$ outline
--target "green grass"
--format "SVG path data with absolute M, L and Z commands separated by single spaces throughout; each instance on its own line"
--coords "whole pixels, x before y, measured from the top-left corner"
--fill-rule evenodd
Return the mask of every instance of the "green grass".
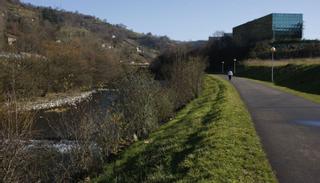
M 242 182 L 246 183 L 255 182 L 277 182 L 271 169 L 256 133 L 249 114 L 235 89 L 229 82 L 211 75 L 206 77 L 203 91 L 200 97 L 194 100 L 178 113 L 174 119 L 161 127 L 146 140 L 137 142 L 131 146 L 118 157 L 117 160 L 106 165 L 103 174 L 94 180 L 94 182 Z

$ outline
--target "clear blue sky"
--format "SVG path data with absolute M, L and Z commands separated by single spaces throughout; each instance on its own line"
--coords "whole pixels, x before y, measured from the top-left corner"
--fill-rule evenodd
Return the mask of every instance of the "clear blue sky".
M 107 19 L 108 22 L 115 24 L 121 23 L 127 25 L 129 29 L 139 32 L 151 32 L 157 35 L 166 35 L 175 40 L 205 40 L 217 30 L 223 30 L 227 32 L 231 32 L 233 27 L 264 15 L 271 13 L 304 13 L 305 28 L 304 37 L 309 39 L 320 39 L 320 15 L 319 10 L 320 4 L 320 0 L 219 0 L 221 1 L 213 0 L 21 0 L 36 5 L 56 7 L 70 11 L 77 11 L 84 14 L 88 14 L 96 16 L 102 19 Z

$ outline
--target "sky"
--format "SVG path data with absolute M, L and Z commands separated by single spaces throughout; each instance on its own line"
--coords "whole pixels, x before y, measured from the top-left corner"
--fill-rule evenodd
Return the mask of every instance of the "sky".
M 22 2 L 29 3 L 40 6 L 47 6 L 72 11 L 77 11 L 81 13 L 95 16 L 104 19 L 113 24 L 123 24 L 136 32 L 145 33 L 151 32 L 152 34 L 164 36 L 165 35 L 175 40 L 185 41 L 206 40 L 216 31 L 232 32 L 232 28 L 238 25 L 271 13 L 303 13 L 305 25 L 304 36 L 305 39 L 320 39 L 320 13 L 319 9 L 320 5 L 320 0 L 218 0 L 126 0 L 22 0 Z

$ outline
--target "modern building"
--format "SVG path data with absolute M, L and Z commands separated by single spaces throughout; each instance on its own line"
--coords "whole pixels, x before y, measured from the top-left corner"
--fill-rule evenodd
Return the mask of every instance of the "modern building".
M 233 37 L 233 33 L 226 33 L 222 31 L 221 32 L 219 31 L 217 32 L 212 36 L 209 37 L 209 41 L 219 41 L 223 39 L 224 38 L 231 38 Z
M 238 26 L 233 28 L 233 37 L 238 45 L 247 45 L 261 41 L 266 40 L 280 40 L 297 39 L 301 39 L 303 35 L 303 14 L 291 14 L 273 13 Z

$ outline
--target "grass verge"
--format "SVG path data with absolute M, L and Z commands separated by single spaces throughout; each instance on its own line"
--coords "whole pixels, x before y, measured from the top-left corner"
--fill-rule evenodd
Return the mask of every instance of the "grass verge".
M 203 91 L 200 97 L 194 100 L 178 113 L 174 119 L 161 127 L 146 140 L 137 142 L 131 146 L 118 157 L 118 159 L 106 166 L 102 175 L 94 180 L 94 182 L 247 182 L 276 182 L 275 177 L 267 160 L 255 130 L 249 114 L 235 89 L 227 81 L 211 75 L 206 77 Z
M 279 86 L 270 82 L 257 80 L 249 78 L 246 79 L 248 79 L 258 83 L 263 84 L 272 88 L 274 88 L 279 90 L 293 95 L 298 96 L 311 101 L 320 104 L 320 95 L 307 93 L 303 92 L 302 92 L 285 87 L 281 86 Z
M 274 77 L 275 81 L 274 81 L 276 85 L 292 89 L 304 93 L 308 93 L 318 95 L 320 95 L 320 79 L 316 79 L 320 77 L 320 64 L 305 64 L 290 64 L 279 66 L 274 66 Z M 251 66 L 253 65 L 243 65 L 239 71 L 238 76 L 264 81 L 271 81 L 271 73 L 272 67 L 264 65 L 262 61 L 261 65 Z M 283 61 L 275 61 L 275 63 L 280 63 Z

